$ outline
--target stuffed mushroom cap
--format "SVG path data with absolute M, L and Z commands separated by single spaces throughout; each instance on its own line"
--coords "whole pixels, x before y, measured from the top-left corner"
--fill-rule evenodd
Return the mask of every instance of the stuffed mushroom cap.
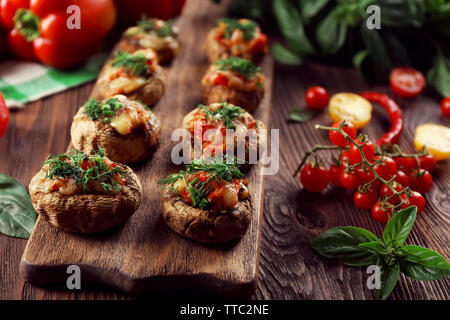
M 78 149 L 92 155 L 99 146 L 103 148 L 107 157 L 114 161 L 122 163 L 130 163 L 140 161 L 150 156 L 158 145 L 160 136 L 160 120 L 146 106 L 137 101 L 133 101 L 122 95 L 118 95 L 99 102 L 92 99 L 80 108 L 74 118 L 71 129 L 72 144 Z

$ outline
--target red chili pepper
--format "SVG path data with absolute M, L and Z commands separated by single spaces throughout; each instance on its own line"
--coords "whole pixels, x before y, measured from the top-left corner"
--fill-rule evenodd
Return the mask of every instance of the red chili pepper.
M 401 109 L 395 101 L 385 94 L 374 92 L 364 92 L 359 95 L 372 102 L 375 102 L 381 105 L 388 113 L 391 124 L 390 130 L 384 134 L 383 134 L 381 138 L 377 140 L 377 145 L 381 146 L 387 144 L 392 144 L 396 143 L 403 129 L 403 115 Z

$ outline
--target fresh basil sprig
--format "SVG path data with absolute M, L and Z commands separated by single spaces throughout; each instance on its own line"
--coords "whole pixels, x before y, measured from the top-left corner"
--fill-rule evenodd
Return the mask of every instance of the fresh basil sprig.
M 400 211 L 392 217 L 386 226 L 381 240 L 368 230 L 351 226 L 343 226 L 332 228 L 324 232 L 312 241 L 311 245 L 318 254 L 328 258 L 337 258 L 343 263 L 350 266 L 359 266 L 376 265 L 380 267 L 380 279 L 381 285 L 378 294 L 379 299 L 387 299 L 397 283 L 400 272 L 413 279 L 428 281 L 436 280 L 450 275 L 450 264 L 439 254 L 429 249 L 412 245 L 403 245 L 410 232 L 416 219 L 417 207 L 413 206 Z

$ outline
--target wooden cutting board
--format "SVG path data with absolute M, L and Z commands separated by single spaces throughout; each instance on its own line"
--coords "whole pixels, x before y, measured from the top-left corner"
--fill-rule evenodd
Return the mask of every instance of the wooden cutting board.
M 252 168 L 248 173 L 251 195 L 254 202 L 254 212 L 249 230 L 241 240 L 221 245 L 206 245 L 183 239 L 166 227 L 161 214 L 161 192 L 157 182 L 160 178 L 179 170 L 170 162 L 170 155 L 174 142 L 169 141 L 171 132 L 180 126 L 184 116 L 198 104 L 202 102 L 200 80 L 209 64 L 204 52 L 204 44 L 207 33 L 215 25 L 215 21 L 226 13 L 226 5 L 217 6 L 208 1 L 190 0 L 177 24 L 180 30 L 182 48 L 178 57 L 167 69 L 166 91 L 162 99 L 153 109 L 162 122 L 162 144 L 151 159 L 137 166 L 132 167 L 141 179 L 144 197 L 139 209 L 123 227 L 96 235 L 82 235 L 63 232 L 39 218 L 23 254 L 20 269 L 23 278 L 32 284 L 65 283 L 68 276 L 66 272 L 69 265 L 78 265 L 81 269 L 81 283 L 97 283 L 117 288 L 129 293 L 138 294 L 160 289 L 192 288 L 212 291 L 230 296 L 243 297 L 250 295 L 256 287 L 262 215 L 263 179 L 260 166 Z M 261 106 L 254 114 L 255 118 L 263 121 L 268 126 L 269 119 L 273 70 L 273 60 L 267 56 L 261 65 L 266 81 L 266 94 Z

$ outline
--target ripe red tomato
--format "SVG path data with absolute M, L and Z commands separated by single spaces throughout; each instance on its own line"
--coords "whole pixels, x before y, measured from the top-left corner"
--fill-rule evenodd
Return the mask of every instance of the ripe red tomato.
M 341 187 L 342 185 L 340 179 L 342 171 L 345 169 L 345 166 L 342 164 L 338 166 L 336 164 L 332 164 L 329 170 L 330 180 L 333 185 L 337 187 Z
M 397 171 L 397 167 L 395 162 L 392 158 L 385 156 L 384 155 L 381 163 L 374 166 L 374 169 L 380 177 L 386 180 L 388 180 L 394 176 L 394 175 Z
M 415 170 L 409 174 L 409 181 L 410 187 L 412 190 L 417 191 L 422 194 L 426 193 L 431 188 L 432 184 L 432 177 L 430 173 L 426 170 L 422 169 L 419 170 L 421 171 Z
M 2 137 L 6 130 L 9 120 L 10 114 L 9 110 L 6 105 L 5 101 L 2 95 L 0 93 L 0 138 Z
M 325 108 L 328 104 L 329 100 L 329 95 L 327 91 L 327 90 L 322 87 L 317 86 L 313 86 L 307 90 L 306 95 L 305 93 L 305 98 L 307 105 L 310 109 L 317 110 L 321 110 Z
M 405 188 L 409 186 L 409 178 L 407 174 L 402 171 L 398 171 L 395 179 L 393 180 L 403 186 Z
M 403 67 L 397 68 L 391 71 L 390 78 L 390 85 L 393 92 L 400 97 L 407 98 L 411 98 L 415 97 L 421 93 L 425 87 L 426 83 L 424 75 L 421 72 L 409 67 Z
M 378 199 L 378 195 L 376 191 L 370 190 L 364 193 L 360 192 L 356 192 L 353 199 L 356 206 L 361 209 L 368 210 L 372 208 L 376 203 Z
M 440 104 L 441 111 L 444 116 L 449 118 L 450 116 L 450 97 L 447 97 L 443 99 Z
M 346 139 L 340 132 L 334 131 L 329 131 L 329 138 L 331 142 L 335 145 L 342 147 L 343 147 L 347 146 L 349 142 Z M 345 121 L 344 125 L 342 128 L 343 131 L 350 136 L 351 139 L 355 139 L 357 135 L 357 131 L 353 124 L 352 125 L 349 121 Z M 340 126 L 340 122 L 338 121 L 333 123 L 332 127 L 334 128 L 338 128 Z
M 360 176 L 362 180 L 362 181 L 361 185 L 369 182 L 373 180 L 375 176 L 371 169 L 367 168 L 365 169 L 367 170 L 359 169 L 357 171 Z M 377 191 L 379 188 L 381 184 L 381 181 L 377 179 L 378 180 L 373 181 L 370 187 L 371 190 Z
M 419 160 L 421 169 L 425 169 L 429 172 L 435 171 L 434 170 L 436 166 L 436 161 L 432 155 L 425 155 L 427 156 L 420 157 Z
M 372 215 L 375 220 L 379 222 L 386 223 L 387 223 L 389 219 L 389 215 L 391 211 L 392 210 L 387 208 L 384 211 L 381 205 L 381 202 L 377 202 L 372 208 Z
M 352 144 L 349 151 L 350 164 L 354 164 L 362 162 L 362 159 L 361 154 L 359 149 L 356 145 Z M 362 148 L 363 153 L 365 157 L 367 160 L 371 160 L 374 158 L 375 154 L 375 145 L 369 140 L 367 140 L 367 141 Z M 357 142 L 360 147 L 363 144 L 359 139 Z
M 349 159 L 349 152 L 348 150 L 344 150 L 341 152 L 340 159 L 341 163 L 345 164 L 346 165 L 348 163 Z
M 344 169 L 341 173 L 341 176 L 340 181 L 342 186 L 350 190 L 358 188 L 361 184 L 362 183 L 362 179 L 359 173 L 355 171 L 356 172 L 346 172 Z
M 392 190 L 386 185 L 384 183 L 383 185 L 380 189 L 380 198 L 383 199 L 383 198 L 392 196 L 393 194 Z M 401 201 L 399 196 L 395 196 L 391 198 L 390 197 L 389 202 L 393 204 L 397 204 Z M 392 187 L 398 192 L 400 192 L 403 190 L 403 186 L 399 184 L 395 183 L 394 183 Z
M 417 208 L 417 213 L 420 213 L 424 208 L 426 203 L 424 197 L 418 192 L 413 190 L 411 198 L 410 196 L 408 200 L 408 205 L 402 206 L 402 208 L 406 208 L 412 206 L 416 206 Z
M 395 157 L 394 160 L 397 166 L 397 170 L 398 169 L 406 173 L 407 174 L 409 174 L 411 170 L 417 166 L 416 162 L 414 158 L 400 157 Z
M 307 164 L 301 171 L 300 176 L 300 180 L 302 184 L 305 189 L 311 192 L 320 192 L 325 189 L 328 184 L 330 179 L 329 172 L 322 165 L 318 166 Z
M 13 19 L 18 8 L 28 8 L 30 4 L 30 0 L 1 0 L 0 3 L 0 13 L 1 19 L 2 24 L 5 29 L 10 30 L 14 27 L 14 21 Z
M 33 61 L 37 59 L 34 51 L 32 42 L 28 42 L 22 34 L 16 29 L 12 29 L 8 35 L 8 45 L 10 49 L 14 54 L 22 59 L 27 60 Z

